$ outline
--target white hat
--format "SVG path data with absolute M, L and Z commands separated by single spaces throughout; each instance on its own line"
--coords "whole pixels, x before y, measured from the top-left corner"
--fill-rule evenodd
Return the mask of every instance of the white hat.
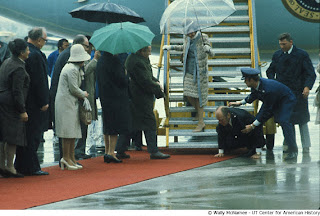
M 91 56 L 85 51 L 84 47 L 80 44 L 76 44 L 72 46 L 70 52 L 70 58 L 69 56 L 68 62 L 81 62 L 86 61 L 91 59 Z

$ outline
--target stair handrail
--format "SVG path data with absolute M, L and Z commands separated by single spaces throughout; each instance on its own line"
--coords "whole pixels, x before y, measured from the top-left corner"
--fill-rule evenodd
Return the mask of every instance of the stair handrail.
M 256 0 L 248 0 L 249 25 L 250 31 L 250 40 L 251 56 L 252 62 L 251 67 L 253 68 L 260 69 L 258 70 L 261 71 L 260 68 L 260 57 L 258 51 L 257 35 L 256 20 L 255 1 Z M 256 101 L 253 103 L 254 107 L 254 115 L 256 115 L 258 110 L 258 101 Z M 261 72 L 260 72 L 260 76 L 261 76 Z

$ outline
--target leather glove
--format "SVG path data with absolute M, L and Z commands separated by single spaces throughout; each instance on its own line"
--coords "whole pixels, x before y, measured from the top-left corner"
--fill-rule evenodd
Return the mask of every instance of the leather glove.
M 92 110 L 89 100 L 86 98 L 84 98 L 84 100 L 83 105 L 86 111 L 92 111 Z
M 170 45 L 163 45 L 163 50 L 171 50 L 172 48 L 172 46 Z

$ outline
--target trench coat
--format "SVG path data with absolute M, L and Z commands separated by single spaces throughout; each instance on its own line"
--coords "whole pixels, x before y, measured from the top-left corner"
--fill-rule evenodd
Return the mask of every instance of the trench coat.
M 130 54 L 125 63 L 125 67 L 127 70 L 131 80 L 130 79 L 129 90 L 131 94 L 131 102 L 130 106 L 132 117 L 132 129 L 136 131 L 138 130 L 143 131 L 156 131 L 157 127 L 156 124 L 156 120 L 153 112 L 154 98 L 161 98 L 165 96 L 157 82 L 159 82 L 153 75 L 150 60 L 138 54 Z
M 103 130 L 104 134 L 110 135 L 125 134 L 129 134 L 129 120 L 130 114 L 129 105 L 128 82 L 129 80 L 128 75 L 125 74 L 125 69 L 118 56 L 113 55 L 107 52 L 103 52 L 98 62 L 96 72 L 97 70 L 97 77 L 99 92 L 100 101 L 101 101 L 102 110 Z
M 21 121 L 20 114 L 26 112 L 25 102 L 27 97 L 28 90 L 29 88 L 30 78 L 28 74 L 25 69 L 25 62 L 14 56 L 5 61 L 0 68 L 0 140 L 14 145 L 21 146 L 26 146 L 27 144 L 25 122 Z
M 251 124 L 256 118 L 248 112 L 242 109 L 236 108 L 229 108 L 231 116 L 231 122 L 232 126 L 229 124 L 226 126 L 219 124 L 216 129 L 218 136 L 218 143 L 219 149 L 229 150 L 237 148 L 246 147 L 249 149 L 258 148 L 262 148 L 265 143 L 263 131 L 262 124 L 254 129 L 254 130 L 247 134 L 242 133 L 241 130 L 245 128 L 245 126 Z
M 85 99 L 85 92 L 79 88 L 82 82 L 83 72 L 78 65 L 71 63 L 67 63 L 63 68 L 60 76 L 55 103 L 55 125 L 56 133 L 59 138 L 82 138 L 79 112 L 79 99 Z
M 282 50 L 279 50 L 275 52 L 272 58 L 272 62 L 266 72 L 269 79 L 275 79 L 289 87 L 297 99 L 297 102 L 292 113 L 291 117 L 290 122 L 294 124 L 304 124 L 310 121 L 310 116 L 308 106 L 308 99 L 303 97 L 302 93 L 304 88 L 307 87 L 311 90 L 314 84 L 316 77 L 315 71 L 309 56 L 308 53 L 301 49 L 300 49 L 293 45 L 292 53 L 288 54 L 284 54 Z

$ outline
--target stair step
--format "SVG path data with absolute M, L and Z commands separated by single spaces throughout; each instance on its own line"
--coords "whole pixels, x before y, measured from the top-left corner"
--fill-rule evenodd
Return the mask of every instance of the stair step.
M 235 16 L 230 16 L 226 18 L 223 22 L 248 22 L 249 20 L 249 16 L 247 15 L 241 15 L 237 16 L 233 15 Z M 205 15 L 207 14 L 202 14 L 202 16 L 199 15 L 197 18 L 201 27 L 201 23 L 206 24 L 208 21 L 208 16 Z M 174 19 L 174 23 L 183 23 L 184 19 L 185 18 L 181 18 L 175 17 Z M 221 18 L 219 19 L 217 15 L 216 17 L 218 20 L 223 19 Z M 207 24 L 206 26 L 203 27 L 207 27 Z
M 248 10 L 248 8 L 249 10 L 248 5 L 238 5 L 235 3 L 234 2 L 234 6 L 236 10 L 237 11 L 244 10 Z M 204 7 L 201 7 L 197 6 L 199 7 L 195 7 L 193 8 L 197 11 L 202 10 L 200 9 Z M 216 5 L 212 6 L 211 7 L 214 9 L 212 10 L 216 10 L 218 6 L 214 6 Z M 210 6 L 209 7 L 205 7 L 208 8 L 210 11 Z M 223 9 L 223 7 L 220 8 Z
M 174 112 L 172 113 L 179 112 L 194 112 L 196 111 L 194 107 L 190 106 L 186 106 L 188 107 L 172 107 L 170 108 L 170 112 Z M 215 112 L 215 111 L 218 106 L 205 106 L 204 108 L 204 112 Z M 241 106 L 241 109 L 243 109 L 250 112 L 254 110 L 255 109 L 251 106 Z
M 217 33 L 228 33 L 232 32 L 234 33 L 245 32 L 249 33 L 250 31 L 250 30 L 249 26 L 213 26 L 215 27 L 210 27 L 202 30 L 202 32 Z
M 187 117 L 185 118 L 170 118 L 169 123 L 171 125 L 197 125 L 198 123 L 198 121 L 193 121 L 191 117 Z M 204 118 L 204 123 L 207 125 L 216 125 L 218 124 L 218 120 L 214 117 L 208 117 L 210 118 L 206 117 L 208 118 Z
M 212 129 L 204 130 L 204 132 L 193 132 L 193 129 L 184 129 L 178 130 L 172 129 L 174 130 L 169 130 L 169 136 L 189 136 L 200 137 L 217 136 L 217 134 L 216 130 Z
M 251 66 L 251 59 L 209 59 L 208 62 L 208 66 L 219 66 L 223 65 L 224 66 Z M 178 66 L 182 67 L 184 65 L 178 60 L 171 60 L 170 62 L 170 66 Z
M 238 101 L 243 99 L 248 95 L 244 94 L 217 94 L 213 95 L 208 95 L 208 100 L 211 101 Z M 170 95 L 169 100 L 171 102 L 183 102 L 183 95 Z
M 206 142 L 169 142 L 169 148 L 177 148 L 175 149 L 181 148 L 186 149 L 197 148 L 195 149 L 204 148 L 218 148 L 218 143 L 208 141 Z
M 231 77 L 242 76 L 241 72 L 239 71 L 241 70 L 235 71 L 237 70 L 230 70 L 220 71 L 219 69 L 217 72 L 215 68 L 214 70 L 210 71 L 208 71 L 208 76 L 219 77 Z M 170 73 L 170 77 L 181 77 L 182 79 L 183 75 L 183 72 L 181 72 L 171 71 Z
M 212 43 L 249 43 L 250 41 L 250 37 L 209 37 L 209 42 Z M 170 38 L 170 43 L 173 44 L 182 44 L 183 42 L 183 38 Z
M 209 82 L 208 84 L 209 88 L 229 88 L 245 88 L 247 87 L 245 83 L 243 82 Z M 183 83 L 170 83 L 169 87 L 171 88 L 169 89 L 182 89 L 183 87 Z
M 251 49 L 249 48 L 213 48 L 213 49 L 216 55 L 217 54 L 249 54 L 251 53 Z M 170 53 L 170 55 L 180 55 L 184 52 L 182 51 L 171 50 Z

